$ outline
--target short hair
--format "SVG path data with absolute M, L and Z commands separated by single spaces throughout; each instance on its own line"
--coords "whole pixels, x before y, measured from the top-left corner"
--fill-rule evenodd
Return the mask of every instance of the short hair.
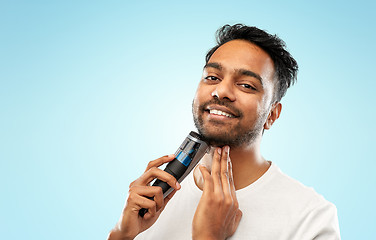
M 206 64 L 214 52 L 221 46 L 229 41 L 239 39 L 248 41 L 256 45 L 265 51 L 271 58 L 274 64 L 275 75 L 276 81 L 275 85 L 277 88 L 274 94 L 274 99 L 279 102 L 286 93 L 287 89 L 296 82 L 298 69 L 298 65 L 296 61 L 286 49 L 286 43 L 276 35 L 272 35 L 256 27 L 243 25 L 244 24 L 236 24 L 234 25 L 225 25 L 217 30 L 216 37 L 217 45 L 208 51 L 206 58 Z

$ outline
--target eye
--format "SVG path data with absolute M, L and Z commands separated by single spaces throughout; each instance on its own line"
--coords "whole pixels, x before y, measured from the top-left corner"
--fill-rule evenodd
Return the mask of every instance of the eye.
M 217 77 L 210 75 L 205 77 L 204 76 L 203 82 L 205 82 L 207 84 L 216 84 L 220 83 L 221 79 Z
M 246 89 L 249 90 L 256 90 L 256 88 L 249 84 L 239 84 L 239 86 L 241 86 Z
M 208 76 L 204 78 L 207 80 L 212 81 L 217 81 L 220 79 L 214 76 Z

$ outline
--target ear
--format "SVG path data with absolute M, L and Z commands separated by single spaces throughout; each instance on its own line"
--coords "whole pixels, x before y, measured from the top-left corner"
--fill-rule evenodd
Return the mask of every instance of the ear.
M 268 130 L 269 129 L 270 129 L 274 122 L 279 118 L 282 108 L 282 104 L 279 102 L 277 102 L 272 105 L 270 112 L 266 121 L 264 125 L 264 129 Z

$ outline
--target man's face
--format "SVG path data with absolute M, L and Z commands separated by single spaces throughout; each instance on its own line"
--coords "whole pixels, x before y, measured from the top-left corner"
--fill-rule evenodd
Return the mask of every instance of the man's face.
M 203 75 L 198 87 L 193 103 L 193 113 L 195 124 L 199 131 L 207 140 L 210 144 L 219 146 L 228 145 L 234 147 L 252 143 L 259 136 L 261 136 L 264 125 L 270 111 L 273 97 L 274 86 L 273 82 L 274 70 L 274 65 L 269 55 L 260 48 L 253 44 L 244 40 L 234 40 L 224 44 L 215 51 L 204 68 Z

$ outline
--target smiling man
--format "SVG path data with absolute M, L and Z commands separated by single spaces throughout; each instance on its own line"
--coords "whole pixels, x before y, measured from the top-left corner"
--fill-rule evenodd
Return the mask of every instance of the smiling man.
M 340 239 L 336 208 L 313 190 L 286 175 L 273 163 L 264 159 L 261 154 L 260 147 L 263 131 L 271 128 L 274 122 L 279 118 L 282 108 L 280 101 L 295 80 L 298 68 L 296 61 L 286 50 L 284 42 L 274 35 L 269 34 L 257 28 L 238 24 L 232 26 L 226 25 L 217 31 L 217 45 L 208 52 L 202 78 L 199 84 L 192 107 L 195 124 L 199 132 L 212 147 L 211 153 L 204 156 L 199 165 L 180 186 L 172 176 L 157 167 L 174 159 L 173 155 L 165 156 L 150 162 L 144 174 L 130 185 L 128 199 L 119 222 L 109 235 L 109 239 L 187 239 L 310 239 Z M 148 185 L 155 178 L 165 181 L 176 190 L 164 200 L 160 188 Z M 143 218 L 137 214 L 142 207 L 150 210 Z

